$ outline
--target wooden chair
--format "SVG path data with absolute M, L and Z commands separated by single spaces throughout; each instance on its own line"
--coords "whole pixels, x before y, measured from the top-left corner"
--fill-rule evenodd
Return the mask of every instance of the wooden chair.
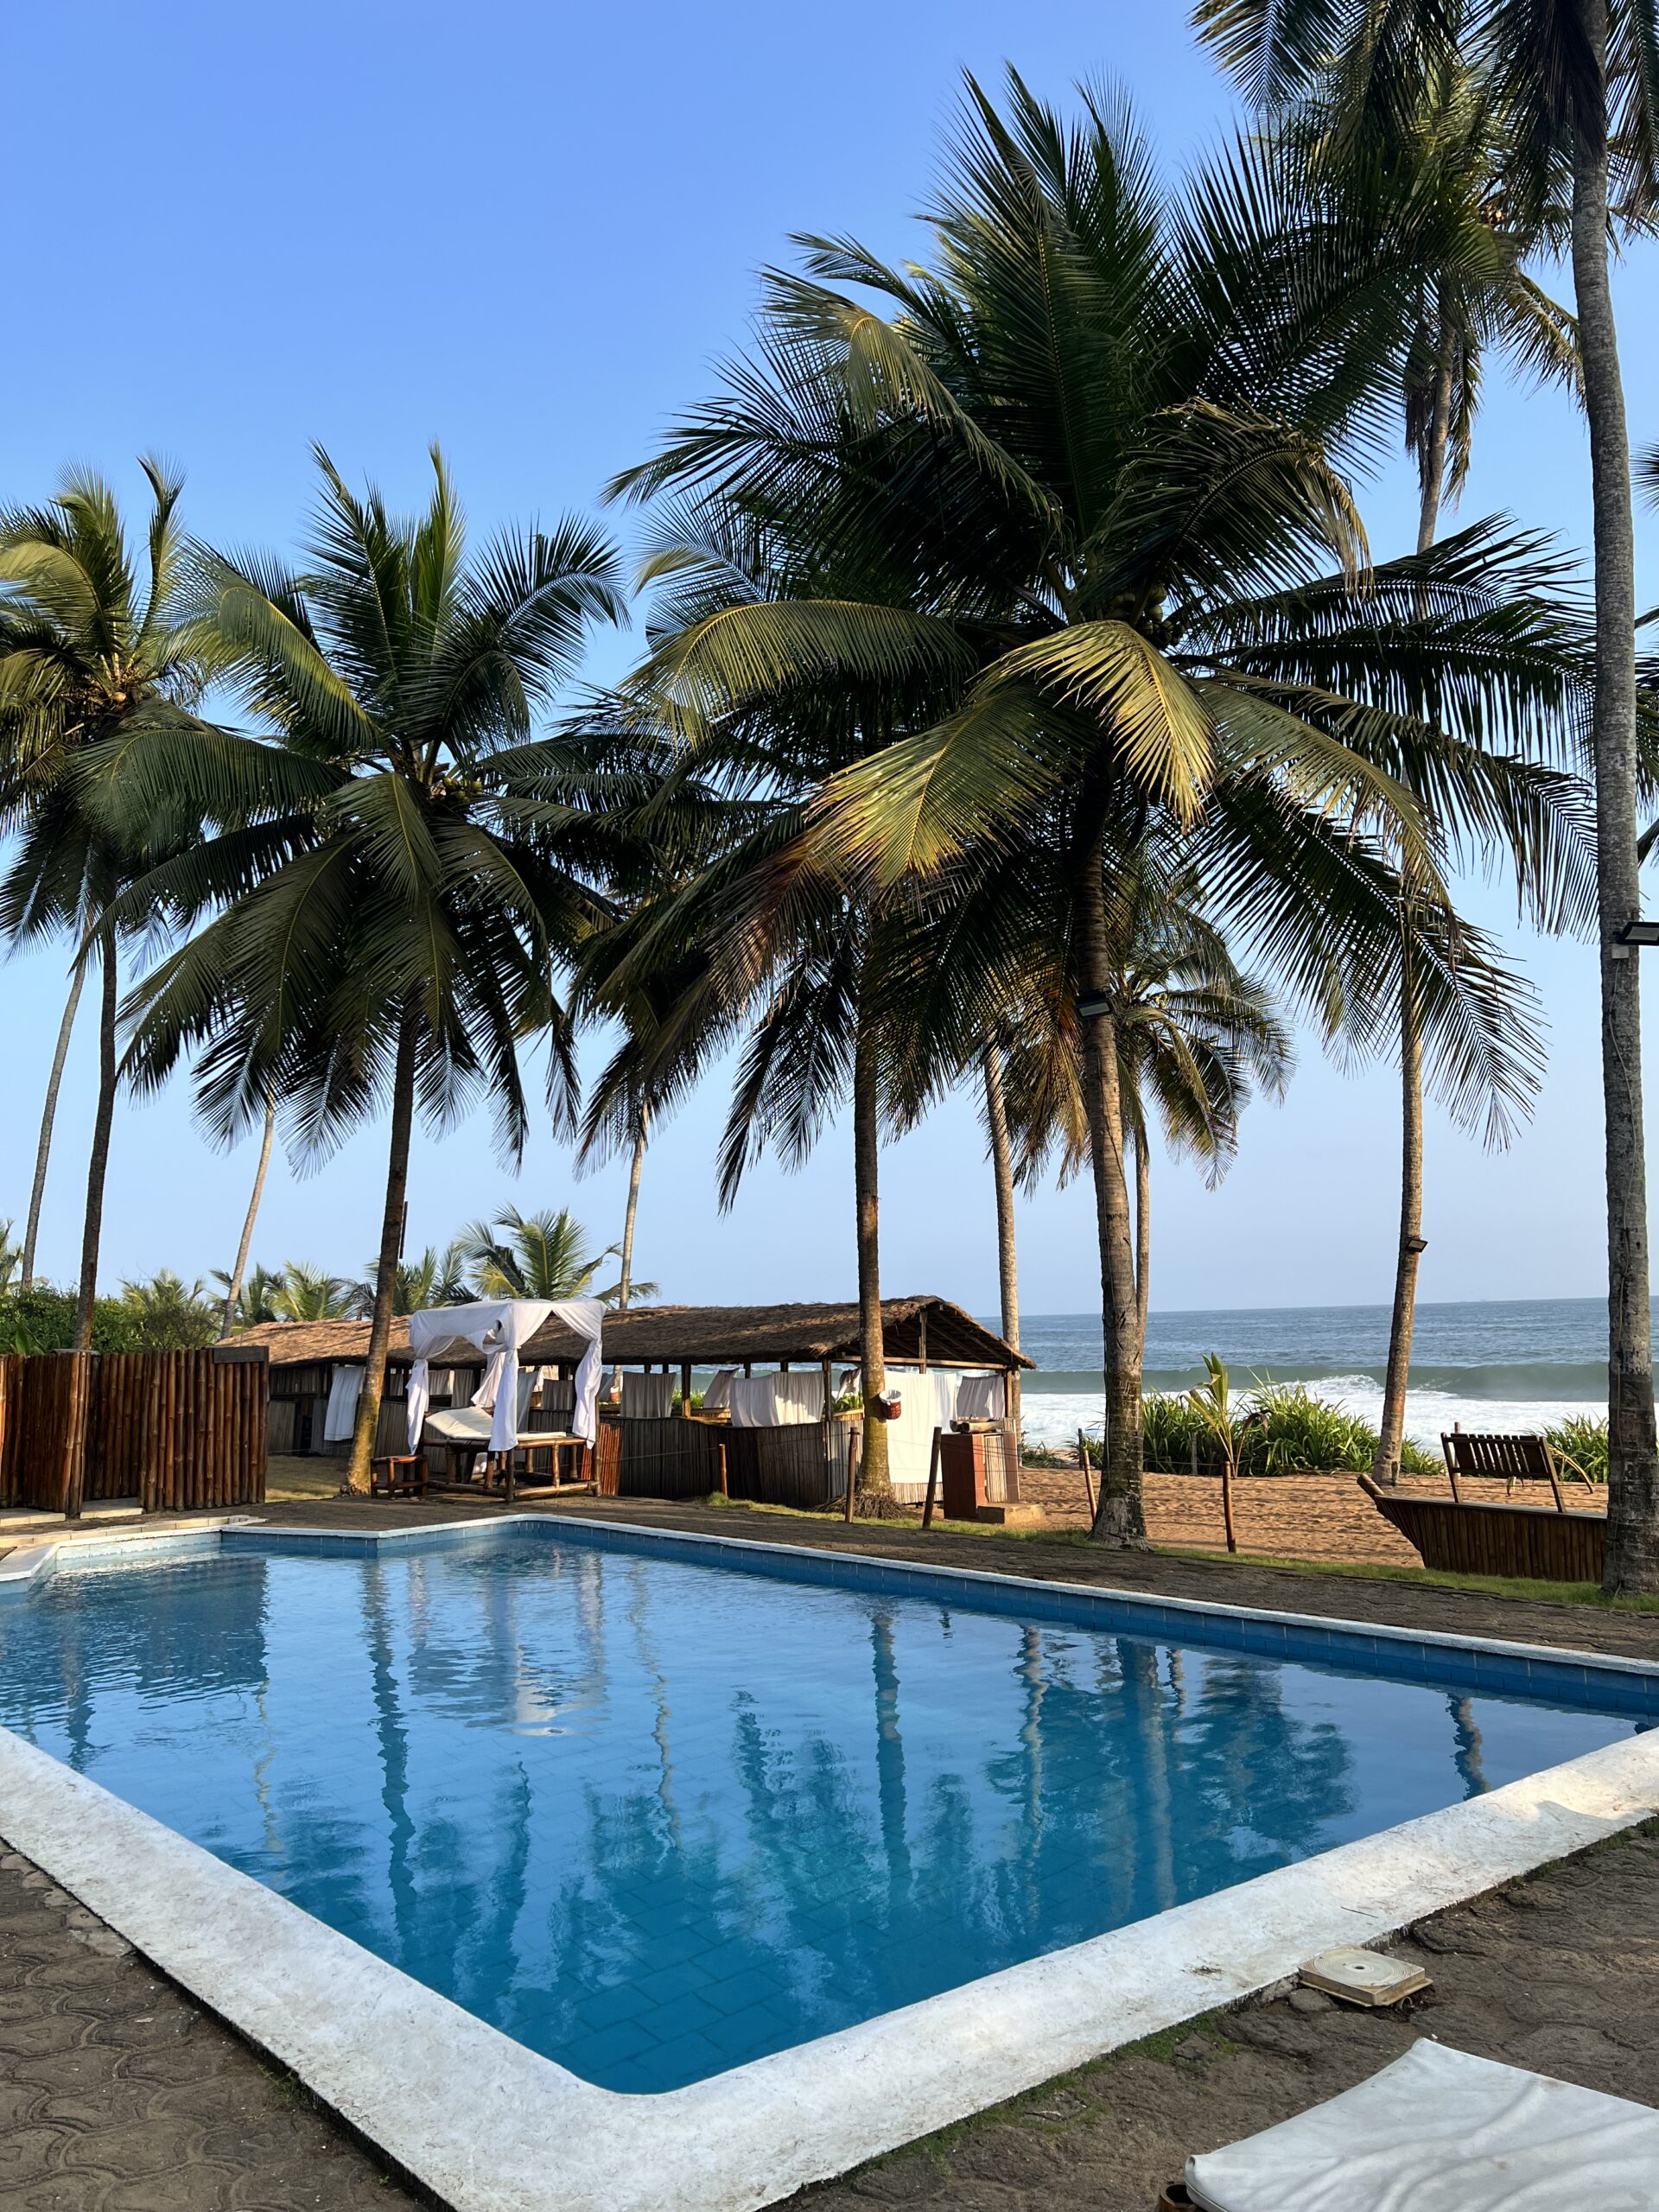
M 424 1498 L 427 1493 L 428 1476 L 423 1457 L 419 1452 L 384 1455 L 373 1458 L 371 1464 L 371 1496 L 378 1494 L 384 1484 L 386 1496 L 411 1495 Z

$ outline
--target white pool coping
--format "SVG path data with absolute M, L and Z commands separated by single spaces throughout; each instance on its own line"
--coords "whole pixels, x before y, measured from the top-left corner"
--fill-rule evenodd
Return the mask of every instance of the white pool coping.
M 1659 1814 L 1659 1728 L 1437 1812 L 674 2092 L 630 2096 L 599 2088 L 515 2042 L 19 1738 L 0 1729 L 0 1834 L 208 2008 L 287 2069 L 402 2168 L 460 2212 L 747 2212 L 1040 2083 L 1122 2045 L 1282 1982 L 1318 1950 L 1373 1940 Z M 1409 1639 L 1650 1673 L 1637 1662 L 1402 1631 Z M 976 1578 L 1029 1589 L 1025 1579 L 972 1573 Z

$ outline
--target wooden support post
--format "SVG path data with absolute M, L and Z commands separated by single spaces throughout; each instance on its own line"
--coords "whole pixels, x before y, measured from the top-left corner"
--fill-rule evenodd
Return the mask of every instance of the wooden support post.
M 1442 1432 L 1442 1447 L 1453 1501 L 1459 1503 L 1462 1503 L 1454 1451 L 1451 1439 Z M 1454 1423 L 1454 1433 L 1461 1429 L 1461 1423 Z
M 1084 1432 L 1080 1428 L 1077 1433 L 1077 1447 L 1079 1461 L 1085 1492 L 1090 1519 L 1092 1526 L 1096 1510 L 1095 1497 L 1090 1469 Z
M 717 1440 L 718 1469 L 720 1493 L 722 1497 L 729 1497 L 727 1446 L 725 1440 L 721 1438 Z
M 689 1418 L 691 1412 L 690 1407 L 692 1369 L 690 1360 L 682 1362 L 680 1370 L 681 1389 L 681 1416 Z
M 925 1374 L 927 1370 L 928 1363 L 927 1346 L 926 1309 L 923 1307 L 918 1316 L 918 1362 L 920 1371 Z
M 1558 1513 L 1566 1514 L 1567 1508 L 1555 1463 L 1554 1454 L 1548 1441 L 1543 1441 L 1542 1449 L 1548 1475 Z
M 826 1357 L 821 1363 L 823 1400 L 821 1416 L 824 1459 L 824 1475 L 826 1503 L 830 1497 L 835 1462 L 835 1419 L 830 1360 Z
M 937 1425 L 933 1431 L 922 1522 L 924 1531 L 931 1529 L 934 1510 L 936 1493 L 939 1471 L 943 1431 Z
M 854 1521 L 856 1485 L 861 1461 L 863 1433 L 861 1422 L 855 1431 L 849 1446 L 849 1469 L 844 1505 L 843 1519 L 849 1525 Z

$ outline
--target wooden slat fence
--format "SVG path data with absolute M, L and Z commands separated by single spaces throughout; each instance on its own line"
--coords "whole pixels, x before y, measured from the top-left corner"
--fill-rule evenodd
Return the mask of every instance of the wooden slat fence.
M 727 1490 L 731 1497 L 820 1510 L 843 1497 L 855 1424 L 839 1421 L 830 1425 L 830 1456 L 827 1463 L 824 1426 L 815 1421 L 772 1428 L 734 1428 L 725 1424 L 674 1416 L 665 1419 L 601 1421 L 595 1458 L 600 1495 L 670 1499 L 704 1497 L 721 1488 L 721 1457 L 725 1454 Z
M 733 1497 L 811 1510 L 823 1509 L 844 1496 L 855 1423 L 839 1421 L 830 1423 L 829 1455 L 826 1459 L 825 1427 L 818 1422 L 793 1424 L 774 1428 L 734 1428 L 720 1430 L 728 1447 L 728 1491 Z
M 87 1502 L 134 1497 L 146 1511 L 220 1509 L 263 1502 L 266 1477 L 268 1369 L 264 1361 L 221 1361 L 208 1351 L 117 1354 L 63 1352 L 0 1360 L 0 1503 L 68 1513 Z

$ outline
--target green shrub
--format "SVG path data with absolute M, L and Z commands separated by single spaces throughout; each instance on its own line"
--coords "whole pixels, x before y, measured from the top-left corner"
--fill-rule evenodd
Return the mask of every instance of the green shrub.
M 1298 1383 L 1275 1384 L 1265 1377 L 1237 1401 L 1234 1424 L 1238 1440 L 1238 1471 L 1244 1476 L 1312 1471 L 1369 1471 L 1374 1462 L 1378 1433 L 1361 1418 L 1349 1414 Z M 1145 1400 L 1143 1419 L 1147 1471 L 1179 1473 L 1191 1471 L 1195 1438 L 1200 1473 L 1219 1473 L 1215 1444 L 1199 1413 L 1183 1395 L 1159 1394 Z M 1437 1472 L 1438 1462 L 1408 1440 L 1402 1449 L 1402 1469 L 1412 1475 Z M 1098 1464 L 1098 1446 L 1090 1454 Z
M 1608 1472 L 1608 1425 L 1605 1417 L 1582 1415 L 1546 1427 L 1542 1433 L 1554 1452 L 1574 1463 L 1594 1484 L 1605 1484 Z M 1561 1472 L 1570 1476 L 1572 1470 L 1564 1468 Z
M 38 1353 L 71 1348 L 73 1341 L 77 1299 L 74 1293 L 37 1283 L 28 1290 L 10 1290 L 0 1295 L 0 1351 Z M 143 1348 L 139 1318 L 122 1298 L 98 1298 L 93 1307 L 92 1348 L 104 1351 L 124 1351 Z

